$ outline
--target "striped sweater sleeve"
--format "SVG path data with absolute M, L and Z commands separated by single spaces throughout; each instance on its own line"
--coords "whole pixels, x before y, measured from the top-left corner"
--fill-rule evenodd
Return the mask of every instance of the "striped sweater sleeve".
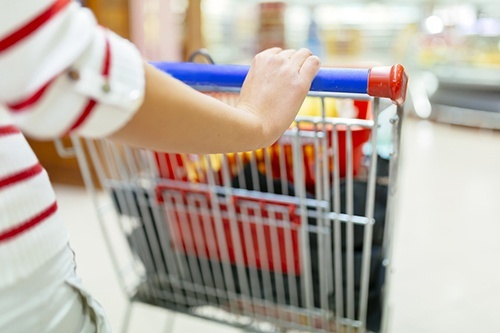
M 17 125 L 25 134 L 40 139 L 51 139 L 74 133 L 85 136 L 98 137 L 109 135 L 120 128 L 131 118 L 142 103 L 145 85 L 143 64 L 140 54 L 132 44 L 98 25 L 92 13 L 71 0 L 0 0 L 0 93 L 0 102 L 9 112 Z

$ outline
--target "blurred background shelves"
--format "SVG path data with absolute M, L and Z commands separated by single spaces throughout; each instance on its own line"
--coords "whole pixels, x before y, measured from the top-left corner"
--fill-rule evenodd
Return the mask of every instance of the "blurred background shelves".
M 414 96 L 422 108 L 415 108 L 416 114 L 422 117 L 453 124 L 494 129 L 500 129 L 500 21 L 499 8 L 486 10 L 482 6 L 472 5 L 455 6 L 436 8 L 431 15 L 423 21 L 423 28 L 420 38 L 416 64 L 421 76 L 417 75 L 417 84 L 414 88 Z M 429 100 L 425 108 L 424 98 Z M 418 82 L 422 77 L 423 83 Z
M 191 53 L 200 48 L 206 48 L 216 63 L 250 63 L 254 55 L 265 47 L 274 46 L 293 48 L 307 47 L 322 58 L 323 66 L 369 67 L 397 63 L 403 64 L 410 77 L 407 107 L 408 114 L 420 118 L 459 125 L 500 129 L 500 0 L 386 0 L 382 1 L 360 0 L 349 1 L 329 0 L 297 0 L 279 1 L 237 0 L 82 0 L 83 4 L 91 8 L 103 26 L 107 26 L 135 43 L 148 60 L 186 61 Z M 58 159 L 52 144 L 31 141 L 41 161 L 46 167 L 54 180 L 66 183 L 81 183 L 75 163 Z
M 500 69 L 490 68 L 479 68 L 460 66 L 441 65 L 443 66 L 435 66 L 430 69 L 437 82 L 437 89 L 428 96 L 433 109 L 431 114 L 431 118 L 436 120 L 454 124 L 486 128 L 500 129 Z

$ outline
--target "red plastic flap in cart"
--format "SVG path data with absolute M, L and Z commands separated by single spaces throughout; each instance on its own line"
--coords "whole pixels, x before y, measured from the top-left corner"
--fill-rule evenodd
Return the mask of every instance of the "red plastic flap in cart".
M 214 203 L 209 192 L 201 191 L 188 191 L 171 186 L 162 185 L 157 188 L 159 199 L 166 207 L 165 215 L 171 243 L 174 249 L 188 255 L 235 264 L 244 264 L 245 267 L 261 269 L 282 273 L 299 275 L 301 271 L 300 266 L 299 237 L 300 217 L 296 212 L 296 206 L 271 200 L 233 196 L 229 203 L 223 198 Z M 237 235 L 237 242 L 233 241 L 233 234 Z

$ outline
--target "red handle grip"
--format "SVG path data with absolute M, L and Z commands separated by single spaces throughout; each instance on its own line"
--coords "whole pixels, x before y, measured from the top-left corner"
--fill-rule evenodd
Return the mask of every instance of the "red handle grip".
M 406 99 L 406 95 L 408 79 L 403 66 L 399 64 L 397 64 L 390 67 L 374 67 L 370 69 L 368 79 L 368 87 L 367 91 L 369 95 L 374 96 L 390 98 L 396 105 L 402 105 Z

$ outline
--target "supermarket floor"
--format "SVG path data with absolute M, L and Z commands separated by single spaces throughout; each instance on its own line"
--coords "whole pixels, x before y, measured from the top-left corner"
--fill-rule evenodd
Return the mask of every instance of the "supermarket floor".
M 487 131 L 434 123 L 415 119 L 407 119 L 404 129 L 399 201 L 397 207 L 397 223 L 394 242 L 394 270 L 391 280 L 391 299 L 390 333 L 396 333 L 463 333 L 476 332 L 487 333 L 500 331 L 500 131 Z M 105 307 L 114 331 L 119 332 L 126 305 L 126 300 L 119 287 L 97 223 L 91 200 L 83 189 L 64 186 L 56 186 L 60 207 L 72 235 L 72 243 L 77 255 L 78 271 L 88 288 Z M 174 332 L 238 332 L 233 329 L 178 314 L 173 322 L 167 311 L 139 304 L 134 309 L 129 332 L 164 332 L 168 325 L 174 325 Z

